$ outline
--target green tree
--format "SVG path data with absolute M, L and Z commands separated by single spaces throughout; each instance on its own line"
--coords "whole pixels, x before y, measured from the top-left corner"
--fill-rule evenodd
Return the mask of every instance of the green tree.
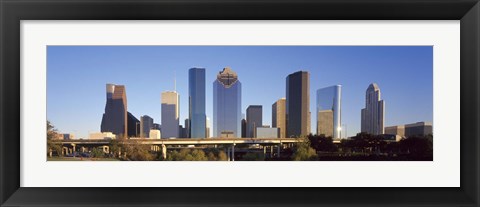
M 292 160 L 297 161 L 307 161 L 318 160 L 318 156 L 315 150 L 311 146 L 310 148 L 310 143 L 308 139 L 306 138 L 300 138 L 304 141 L 300 142 L 295 143 L 294 152 L 292 156 Z
M 261 161 L 265 160 L 265 158 L 263 154 L 264 153 L 251 152 L 247 152 L 242 158 L 242 160 L 247 161 Z
M 47 131 L 47 156 L 51 150 L 56 152 L 59 157 L 63 156 L 62 153 L 62 145 L 54 140 L 58 135 L 57 130 L 51 122 L 47 120 L 47 127 L 46 125 Z
M 102 150 L 98 148 L 94 148 L 91 153 L 91 156 L 95 158 L 102 158 L 104 157 L 104 153 L 103 150 Z
M 121 149 L 122 155 L 126 154 L 126 158 L 125 156 L 124 159 L 134 161 L 150 161 L 155 160 L 155 156 L 150 151 L 150 146 L 148 145 L 141 144 L 139 141 L 135 140 L 123 140 L 121 145 Z
M 315 135 L 315 136 L 310 134 L 308 137 L 308 139 L 310 142 L 311 147 L 315 149 L 317 151 L 329 152 L 333 152 L 338 151 L 338 150 L 337 146 L 333 143 L 333 139 L 330 137 L 326 137 L 323 135 Z

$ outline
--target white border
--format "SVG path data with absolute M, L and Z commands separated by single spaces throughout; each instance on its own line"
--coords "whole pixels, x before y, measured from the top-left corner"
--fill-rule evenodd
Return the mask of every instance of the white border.
M 169 186 L 333 186 L 344 187 L 377 186 L 460 187 L 460 21 L 44 21 L 22 20 L 21 27 L 21 187 L 63 187 L 110 186 L 114 187 Z M 434 162 L 429 162 L 45 162 L 46 80 L 46 45 L 434 45 Z

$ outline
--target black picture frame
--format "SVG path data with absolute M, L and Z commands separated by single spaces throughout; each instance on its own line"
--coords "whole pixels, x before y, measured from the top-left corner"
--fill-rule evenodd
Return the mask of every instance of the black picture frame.
M 479 206 L 479 125 L 479 54 L 480 6 L 477 0 L 174 0 L 0 0 L 0 48 L 1 67 L 0 77 L 0 206 L 177 206 L 366 206 Z M 20 68 L 20 20 L 149 20 L 159 20 L 328 20 L 461 20 L 461 27 L 461 146 L 461 187 L 457 188 L 272 188 L 34 188 L 20 187 L 20 99 L 21 95 Z M 227 179 L 215 182 L 228 182 Z

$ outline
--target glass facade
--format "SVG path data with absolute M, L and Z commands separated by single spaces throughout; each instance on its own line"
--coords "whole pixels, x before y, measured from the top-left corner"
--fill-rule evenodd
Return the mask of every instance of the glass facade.
M 241 114 L 241 83 L 238 79 L 237 75 L 234 71 L 227 67 L 217 75 L 217 79 L 213 83 L 213 136 L 216 137 L 228 136 L 229 137 L 241 137 L 241 121 L 242 117 Z
M 286 81 L 286 113 L 287 137 L 292 137 L 307 136 L 310 132 L 308 126 L 310 122 L 310 113 L 309 108 L 310 104 L 309 85 L 309 73 L 306 71 L 298 71 L 287 76 Z
M 328 87 L 317 90 L 317 99 L 316 103 L 317 119 L 317 136 L 322 134 L 328 137 L 337 138 L 341 138 L 341 85 L 336 85 L 334 86 Z
M 140 137 L 145 138 L 149 138 L 150 130 L 153 129 L 154 125 L 154 119 L 146 115 L 143 116 L 139 118 L 141 118 L 140 121 Z
M 251 105 L 247 108 L 246 115 L 247 128 L 247 132 L 246 136 L 250 138 L 252 138 L 256 137 L 256 128 L 258 127 L 260 127 L 264 124 L 261 123 L 263 122 L 262 117 L 262 106 L 260 105 Z
M 127 102 L 126 95 L 125 86 L 121 85 L 107 84 L 106 87 L 106 95 L 107 99 L 104 113 L 102 117 L 101 128 L 101 132 L 111 132 L 119 137 L 124 137 L 128 136 L 127 113 Z
M 206 138 L 206 97 L 205 72 L 205 68 L 191 68 L 189 71 L 189 124 L 186 123 L 187 133 L 187 137 L 196 138 Z

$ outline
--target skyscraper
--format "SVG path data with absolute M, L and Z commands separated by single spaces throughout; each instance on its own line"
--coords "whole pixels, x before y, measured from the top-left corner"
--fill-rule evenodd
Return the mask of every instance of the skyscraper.
M 190 123 L 191 123 L 189 119 L 188 118 L 184 120 L 184 129 L 185 131 L 182 137 L 183 138 L 188 138 L 192 137 L 190 135 Z
M 319 89 L 317 91 L 316 111 L 317 117 L 317 136 L 322 134 L 328 137 L 336 138 L 340 138 L 341 132 L 341 85 L 336 85 L 328 87 Z
M 286 136 L 286 98 L 282 98 L 278 100 L 272 105 L 272 127 L 274 128 L 278 128 L 280 132 L 279 133 L 279 137 L 281 138 L 285 138 Z
M 140 122 L 134 115 L 127 111 L 127 119 L 128 133 L 128 137 L 136 137 L 140 135 Z
M 256 128 L 258 127 L 262 127 L 263 124 L 261 123 L 263 122 L 262 117 L 262 106 L 260 105 L 251 105 L 247 108 L 246 112 L 247 132 L 246 136 L 250 138 L 252 138 L 256 137 Z
M 125 86 L 121 85 L 110 84 L 106 84 L 106 96 L 107 100 L 106 102 L 105 111 L 102 117 L 101 128 L 101 132 L 111 132 L 117 136 L 117 138 L 124 137 L 128 136 L 127 111 L 127 102 Z
M 205 72 L 205 68 L 191 68 L 189 71 L 189 126 L 185 126 L 189 132 L 186 133 L 192 138 L 205 138 L 206 134 L 206 97 Z
M 210 138 L 211 133 L 210 132 L 211 126 L 209 117 L 206 117 L 206 138 Z
M 154 119 L 146 115 L 140 117 L 140 137 L 145 138 L 149 138 L 150 130 L 154 128 Z
M 381 100 L 381 95 L 379 87 L 375 82 L 369 85 L 366 91 L 366 107 L 361 110 L 361 131 L 375 135 L 384 134 L 384 110 L 385 104 L 383 100 Z
M 173 91 L 167 91 L 162 93 L 161 101 L 162 105 L 161 112 L 161 132 L 162 138 L 179 138 L 179 96 L 177 92 Z
M 232 70 L 228 66 L 221 71 L 217 75 L 217 79 L 213 83 L 213 136 L 216 137 L 226 136 L 231 137 L 241 137 L 241 83 L 238 79 L 238 75 Z
M 309 73 L 306 71 L 298 71 L 287 76 L 286 81 L 286 120 L 287 128 L 286 132 L 288 137 L 307 136 L 310 132 L 307 130 L 311 127 L 308 127 L 309 122 L 309 108 L 310 104 L 309 87 Z

